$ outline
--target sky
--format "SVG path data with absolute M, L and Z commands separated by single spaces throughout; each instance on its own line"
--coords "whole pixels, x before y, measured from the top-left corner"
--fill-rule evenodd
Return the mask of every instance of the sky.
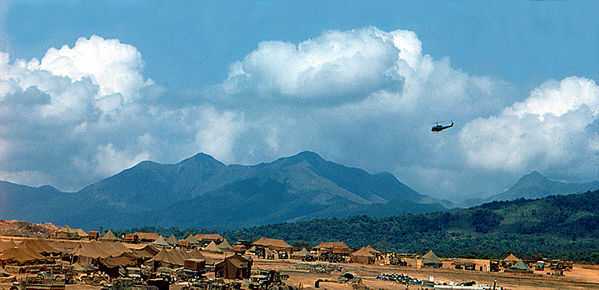
M 173 164 L 202 151 L 227 164 L 253 165 L 311 150 L 328 160 L 374 173 L 388 171 L 419 193 L 455 201 L 501 193 L 522 176 L 536 170 L 550 179 L 567 182 L 589 182 L 599 179 L 599 3 L 592 1 L 81 1 L 22 1 L 0 0 L 0 179 L 30 186 L 51 185 L 63 191 L 75 191 L 145 160 Z M 456 125 L 439 133 L 430 132 L 435 123 Z

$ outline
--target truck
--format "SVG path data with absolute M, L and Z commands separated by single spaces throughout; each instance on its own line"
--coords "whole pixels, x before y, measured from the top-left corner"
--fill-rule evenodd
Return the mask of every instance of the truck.
M 14 282 L 10 289 L 11 290 L 65 290 L 65 279 L 57 280 L 51 278 L 47 278 L 42 275 L 38 275 L 33 277 L 28 276 L 23 280 L 18 282 Z

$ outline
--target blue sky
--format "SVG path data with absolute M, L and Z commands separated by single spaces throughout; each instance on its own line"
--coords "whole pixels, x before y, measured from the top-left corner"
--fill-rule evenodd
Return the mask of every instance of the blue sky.
M 171 164 L 203 151 L 226 163 L 257 164 L 309 149 L 337 163 L 363 168 L 372 173 L 388 171 L 421 193 L 453 200 L 495 193 L 506 189 L 522 175 L 537 170 L 551 179 L 576 182 L 595 180 L 599 174 L 598 105 L 599 53 L 599 5 L 591 1 L 300 1 L 191 1 L 187 2 L 147 1 L 3 1 L 0 10 L 0 52 L 5 53 L 0 68 L 0 98 L 4 113 L 0 117 L 4 130 L 0 130 L 0 179 L 36 186 L 50 184 L 64 190 L 75 190 L 147 159 Z M 456 122 L 455 128 L 433 135 L 429 128 L 438 121 Z

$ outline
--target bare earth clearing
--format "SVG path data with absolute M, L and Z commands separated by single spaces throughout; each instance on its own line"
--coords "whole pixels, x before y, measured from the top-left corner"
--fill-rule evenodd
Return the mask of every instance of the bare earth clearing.
M 315 289 L 315 280 L 337 281 L 338 276 L 345 272 L 350 272 L 361 277 L 363 286 L 372 289 L 406 289 L 406 286 L 394 282 L 375 279 L 379 273 L 399 273 L 408 275 L 414 278 L 428 280 L 433 277 L 435 281 L 454 282 L 463 282 L 474 281 L 478 284 L 493 285 L 494 280 L 498 281 L 496 285 L 508 289 L 599 289 L 599 265 L 585 265 L 575 264 L 572 270 L 564 272 L 564 276 L 555 276 L 546 274 L 549 270 L 526 274 L 520 274 L 501 272 L 487 272 L 463 270 L 455 270 L 451 264 L 453 260 L 443 259 L 443 267 L 439 269 L 426 268 L 420 269 L 415 268 L 416 263 L 415 259 L 407 259 L 408 266 L 398 266 L 384 265 L 384 261 L 379 261 L 374 265 L 366 265 L 354 263 L 337 264 L 344 268 L 340 271 L 335 271 L 329 274 L 323 273 L 310 273 L 305 270 L 296 269 L 296 265 L 303 262 L 296 260 L 270 260 L 260 259 L 252 255 L 253 263 L 252 270 L 268 270 L 273 269 L 289 275 L 289 279 L 285 281 L 289 286 L 300 286 L 304 289 Z M 5 241 L 12 240 L 19 243 L 23 238 L 14 236 L 42 237 L 56 226 L 49 224 L 44 224 L 33 227 L 29 226 L 24 231 L 21 222 L 11 221 L 0 221 L 0 239 Z M 64 240 L 48 240 L 52 247 L 65 251 L 69 251 L 74 248 L 77 242 Z M 342 284 L 334 282 L 321 282 L 319 289 L 342 290 L 355 289 L 350 283 Z M 83 290 L 100 289 L 102 286 L 93 286 L 82 284 L 66 285 L 66 290 Z M 210 254 L 206 253 L 208 257 L 218 261 L 224 259 L 225 254 Z M 11 283 L 0 283 L 0 290 L 9 290 Z M 172 284 L 170 290 L 179 290 L 183 285 Z M 144 246 L 139 244 L 124 244 L 131 248 L 139 248 Z M 481 265 L 489 262 L 482 260 L 468 260 Z M 243 288 L 247 289 L 247 279 L 243 284 Z M 408 289 L 419 289 L 415 286 L 411 285 Z M 24 276 L 17 274 L 17 279 Z

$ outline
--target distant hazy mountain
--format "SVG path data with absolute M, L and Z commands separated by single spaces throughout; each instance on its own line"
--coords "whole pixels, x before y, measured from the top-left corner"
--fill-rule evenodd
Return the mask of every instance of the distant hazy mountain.
M 467 200 L 460 205 L 464 207 L 474 206 L 493 201 L 509 201 L 521 198 L 530 199 L 534 199 L 543 198 L 554 195 L 566 195 L 582 193 L 599 189 L 599 181 L 596 181 L 588 183 L 566 183 L 555 181 L 551 181 L 536 171 L 533 172 L 522 177 L 509 189 L 502 193 L 494 195 L 486 199 L 475 199 Z
M 311 152 L 303 152 L 294 156 L 252 166 L 225 165 L 206 154 L 198 154 L 177 164 L 167 165 L 146 161 L 87 187 L 76 193 L 68 194 L 57 191 L 53 194 L 46 194 L 42 204 L 30 198 L 26 207 L 3 213 L 9 218 L 40 222 L 50 222 L 85 228 L 120 228 L 153 225 L 188 227 L 230 228 L 299 220 L 317 217 L 345 217 L 350 215 L 363 214 L 375 216 L 400 214 L 405 212 L 418 213 L 446 209 L 449 202 L 436 200 L 416 192 L 400 182 L 390 173 L 370 174 L 361 169 L 348 167 L 328 161 Z M 6 193 L 2 201 L 18 200 L 13 193 Z

